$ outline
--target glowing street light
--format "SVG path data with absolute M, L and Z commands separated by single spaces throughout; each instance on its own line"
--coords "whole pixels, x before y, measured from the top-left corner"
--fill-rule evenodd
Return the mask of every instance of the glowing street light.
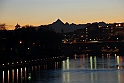
M 23 41 L 18 42 L 21 44 L 22 42 Z
M 117 40 L 118 42 L 118 37 Z

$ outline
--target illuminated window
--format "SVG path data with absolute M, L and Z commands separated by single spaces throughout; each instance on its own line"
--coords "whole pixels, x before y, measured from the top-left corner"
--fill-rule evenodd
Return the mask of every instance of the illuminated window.
M 83 35 L 80 36 L 83 37 Z
M 103 26 L 98 26 L 98 28 L 101 28 Z

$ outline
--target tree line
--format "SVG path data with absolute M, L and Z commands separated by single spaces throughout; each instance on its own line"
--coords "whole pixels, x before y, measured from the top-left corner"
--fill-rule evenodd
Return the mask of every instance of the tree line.
M 0 58 L 2 62 L 3 59 L 3 61 L 7 61 L 7 60 L 11 61 L 24 60 L 33 59 L 42 58 L 46 58 L 44 57 L 50 58 L 54 56 L 58 56 L 61 55 L 62 39 L 63 37 L 61 33 L 57 33 L 48 26 L 41 26 L 37 27 L 26 25 L 27 26 L 23 26 L 19 28 L 15 28 L 15 30 L 11 30 L 1 29 L 0 32 L 0 56 L 1 54 Z M 35 29 L 38 28 L 38 30 Z

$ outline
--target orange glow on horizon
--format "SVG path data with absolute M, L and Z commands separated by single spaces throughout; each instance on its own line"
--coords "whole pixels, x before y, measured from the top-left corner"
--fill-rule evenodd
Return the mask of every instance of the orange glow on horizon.
M 12 30 L 15 29 L 15 26 L 17 23 L 22 26 L 29 25 L 38 26 L 42 25 L 46 25 L 51 24 L 57 20 L 57 19 L 53 21 L 47 21 L 39 23 L 41 22 L 27 22 L 27 23 L 23 21 L 17 22 L 12 21 L 14 22 L 10 21 L 12 22 L 8 22 L 5 24 L 9 26 L 6 26 L 8 30 Z M 62 19 L 60 20 L 64 23 L 68 22 L 70 24 L 74 23 L 75 24 L 84 24 L 96 22 L 102 22 L 102 21 L 106 23 L 123 23 L 124 21 L 120 20 L 115 20 L 117 21 L 111 20 L 112 21 L 108 20 L 104 21 L 105 20 L 95 21 L 86 21 L 80 20 L 70 21 L 72 20 L 65 21 Z
M 26 1 L 18 0 L 11 0 L 5 1 L 7 0 L 2 0 L 1 2 L 0 0 L 1 5 L 0 6 L 1 11 L 0 14 L 0 23 L 5 23 L 8 25 L 13 25 L 11 26 L 7 26 L 9 30 L 10 29 L 14 29 L 17 23 L 22 26 L 27 25 L 31 25 L 35 26 L 52 24 L 54 22 L 59 18 L 60 19 L 64 22 L 63 23 L 67 22 L 70 24 L 74 23 L 77 24 L 84 24 L 88 23 L 99 22 L 103 21 L 107 23 L 111 23 L 118 22 L 116 23 L 124 22 L 124 19 L 123 14 L 124 16 L 123 5 L 124 1 L 122 0 L 77 0 L 55 0 L 24 0 Z

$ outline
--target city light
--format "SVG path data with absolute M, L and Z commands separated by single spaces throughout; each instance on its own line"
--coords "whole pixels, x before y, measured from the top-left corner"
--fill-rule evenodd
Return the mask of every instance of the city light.
M 21 44 L 22 43 L 21 39 L 19 43 Z
M 118 25 L 121 26 L 121 24 Z
M 101 28 L 103 26 L 98 26 L 98 28 Z
M 80 36 L 83 37 L 83 35 Z

